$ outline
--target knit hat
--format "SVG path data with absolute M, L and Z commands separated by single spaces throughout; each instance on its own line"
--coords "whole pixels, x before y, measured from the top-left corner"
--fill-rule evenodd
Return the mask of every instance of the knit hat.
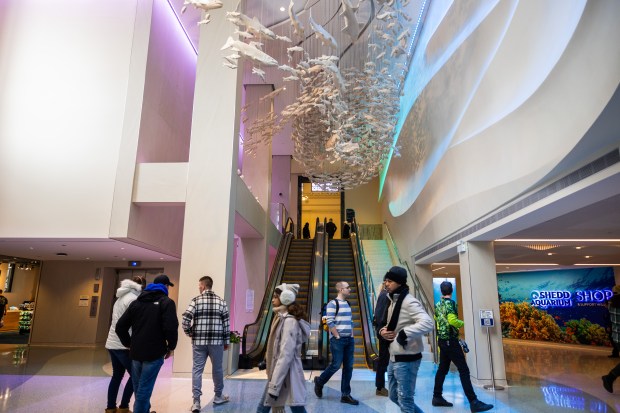
M 276 287 L 276 289 L 281 291 L 279 299 L 282 304 L 287 306 L 295 302 L 296 296 L 299 290 L 299 284 L 288 284 L 284 283 Z
M 397 266 L 393 266 L 386 274 L 384 277 L 384 281 L 386 280 L 390 280 L 402 285 L 407 283 L 407 272 L 404 268 Z

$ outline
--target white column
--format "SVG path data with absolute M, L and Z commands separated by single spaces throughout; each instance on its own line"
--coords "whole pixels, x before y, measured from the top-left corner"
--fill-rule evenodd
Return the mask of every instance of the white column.
M 235 199 L 239 121 L 238 107 L 241 96 L 241 71 L 222 66 L 222 57 L 231 51 L 219 51 L 229 36 L 237 37 L 233 34 L 235 27 L 226 20 L 225 13 L 234 10 L 236 2 L 224 2 L 224 8 L 211 12 L 211 23 L 201 26 L 189 159 L 187 193 L 186 200 L 179 288 L 178 312 L 180 317 L 192 297 L 198 295 L 197 282 L 202 275 L 210 275 L 214 281 L 213 291 L 230 303 L 234 240 Z M 175 354 L 173 370 L 176 375 L 191 374 L 192 356 L 190 340 L 180 332 L 178 348 Z M 204 371 L 210 373 L 210 365 Z
M 461 297 L 463 309 L 462 317 L 465 322 L 465 335 L 470 351 L 467 355 L 467 361 L 473 381 L 479 384 L 491 384 L 491 367 L 488 348 L 488 333 L 490 337 L 494 373 L 496 385 L 506 386 L 506 380 L 499 309 L 496 269 L 493 242 L 469 242 L 460 246 Z M 490 328 L 481 327 L 479 313 L 481 309 L 493 311 L 495 326 Z

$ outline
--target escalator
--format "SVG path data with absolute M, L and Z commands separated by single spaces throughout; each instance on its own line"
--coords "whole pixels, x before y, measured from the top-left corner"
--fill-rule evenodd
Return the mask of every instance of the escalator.
M 252 368 L 256 366 L 263 360 L 273 315 L 271 300 L 276 287 L 282 283 L 299 284 L 299 289 L 296 302 L 306 309 L 309 316 L 312 305 L 308 305 L 312 298 L 311 281 L 312 281 L 315 241 L 306 239 L 294 239 L 292 232 L 287 232 L 282 238 L 269 280 L 265 292 L 257 318 L 254 323 L 246 325 L 243 332 L 242 345 L 242 353 L 239 360 L 239 368 Z
M 354 368 L 372 368 L 374 361 L 377 357 L 374 335 L 370 322 L 373 314 L 368 302 L 367 288 L 364 284 L 364 277 L 360 275 L 355 234 L 352 234 L 352 239 L 334 240 L 329 240 L 327 257 L 327 274 L 325 278 L 326 285 L 324 289 L 324 302 L 328 302 L 338 296 L 334 285 L 340 281 L 346 281 L 352 288 L 348 300 L 351 306 L 355 347 L 354 358 Z M 326 343 L 328 339 L 328 333 L 323 333 L 322 342 Z M 323 349 L 323 356 L 327 355 L 327 351 Z

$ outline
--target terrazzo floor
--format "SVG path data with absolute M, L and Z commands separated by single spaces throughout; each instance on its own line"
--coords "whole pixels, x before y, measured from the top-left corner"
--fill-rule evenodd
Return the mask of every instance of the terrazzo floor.
M 609 350 L 579 346 L 557 345 L 506 340 L 503 345 L 509 386 L 503 391 L 492 391 L 476 387 L 476 392 L 482 401 L 496 405 L 492 412 L 591 412 L 608 413 L 620 411 L 620 381 L 616 382 L 617 393 L 609 394 L 602 388 L 600 376 L 607 373 L 620 359 L 608 359 Z M 111 368 L 106 349 L 35 347 L 23 345 L 0 345 L 0 412 L 21 413 L 80 413 L 103 412 Z M 340 391 L 339 373 L 325 386 L 323 399 L 316 398 L 313 392 L 312 379 L 319 371 L 306 371 L 308 395 L 307 412 L 327 412 L 336 409 L 340 412 L 398 412 L 399 408 L 387 398 L 375 395 L 374 373 L 368 370 L 354 370 L 352 382 L 353 396 L 360 400 L 359 407 L 339 403 Z M 218 406 L 212 404 L 213 382 L 206 378 L 203 384 L 203 412 L 254 412 L 266 382 L 264 373 L 255 370 L 240 370 L 225 380 L 225 393 L 230 395 L 231 403 Z M 431 400 L 436 367 L 430 360 L 424 360 L 420 369 L 416 390 L 416 403 L 426 412 L 460 413 L 470 411 L 469 405 L 464 397 L 457 372 L 453 370 L 448 374 L 444 388 L 444 397 L 455 404 L 452 408 L 432 407 Z M 160 413 L 175 413 L 188 412 L 191 404 L 191 379 L 172 377 L 172 360 L 167 360 L 158 378 L 152 400 L 152 409 Z

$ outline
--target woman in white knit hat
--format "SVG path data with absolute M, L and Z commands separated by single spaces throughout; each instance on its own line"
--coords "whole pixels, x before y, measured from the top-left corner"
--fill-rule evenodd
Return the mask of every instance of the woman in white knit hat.
M 273 413 L 283 413 L 285 405 L 289 405 L 293 413 L 305 413 L 305 402 L 306 396 L 305 379 L 301 359 L 301 347 L 308 339 L 310 331 L 310 325 L 305 319 L 305 314 L 302 308 L 295 301 L 299 288 L 299 284 L 283 284 L 276 287 L 272 300 L 273 310 L 276 314 L 271 328 L 266 351 L 266 356 L 268 383 L 262 398 L 257 408 L 257 413 L 267 413 L 273 408 Z

